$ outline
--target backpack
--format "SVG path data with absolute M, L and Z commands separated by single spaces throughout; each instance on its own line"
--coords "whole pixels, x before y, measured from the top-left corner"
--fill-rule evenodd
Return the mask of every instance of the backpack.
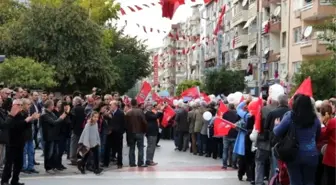
M 277 159 L 287 163 L 296 160 L 297 154 L 299 150 L 299 144 L 296 137 L 296 127 L 293 121 L 291 123 L 287 132 L 284 138 L 281 139 L 274 147 L 274 154 Z

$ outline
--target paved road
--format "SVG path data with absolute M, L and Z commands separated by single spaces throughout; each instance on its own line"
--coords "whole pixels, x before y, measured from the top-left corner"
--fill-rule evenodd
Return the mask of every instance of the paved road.
M 174 151 L 173 141 L 160 141 L 161 147 L 156 150 L 155 161 L 159 163 L 158 166 L 145 168 L 133 168 L 126 166 L 122 169 L 117 170 L 115 166 L 105 170 L 101 175 L 95 175 L 91 173 L 83 175 L 78 172 L 75 167 L 69 166 L 67 170 L 63 172 L 59 172 L 53 175 L 45 174 L 42 164 L 36 168 L 41 172 L 38 175 L 26 174 L 21 175 L 21 181 L 26 183 L 26 185 L 43 185 L 47 184 L 52 185 L 90 185 L 94 183 L 96 185 L 115 184 L 122 185 L 147 185 L 149 184 L 154 185 L 158 184 L 163 185 L 184 185 L 188 184 L 199 185 L 221 185 L 225 184 L 232 185 L 247 185 L 250 183 L 244 182 L 239 182 L 237 178 L 237 172 L 233 170 L 221 170 L 221 161 L 203 157 L 192 155 L 189 153 Z M 124 164 L 128 164 L 127 147 L 125 147 Z M 43 161 L 39 154 L 36 154 L 38 162 L 43 163 Z

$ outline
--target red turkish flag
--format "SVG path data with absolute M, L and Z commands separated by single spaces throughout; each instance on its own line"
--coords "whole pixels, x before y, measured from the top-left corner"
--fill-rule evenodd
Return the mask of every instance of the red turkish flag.
M 155 102 L 160 103 L 163 101 L 161 97 L 155 92 L 152 93 L 152 98 Z
M 197 98 L 201 95 L 200 94 L 198 87 L 194 87 L 190 88 L 186 90 L 181 93 L 181 97 L 186 97 Z
M 236 126 L 235 124 L 221 118 L 217 117 L 214 120 L 214 136 L 216 137 L 220 137 L 227 136 L 230 130 L 237 127 Z
M 174 97 L 169 97 L 171 98 L 165 97 L 164 100 L 166 102 L 171 106 L 174 106 L 173 101 L 174 101 Z
M 168 121 L 169 123 L 170 119 L 174 117 L 175 113 L 175 112 L 169 105 L 167 106 L 166 107 L 164 111 L 162 121 L 161 123 L 163 127 L 167 127 L 168 125 Z
M 148 82 L 144 81 L 143 83 L 140 91 L 136 97 L 137 102 L 138 104 L 146 102 L 145 101 L 145 100 L 149 94 L 151 90 L 151 86 Z
M 206 93 L 202 92 L 200 94 L 203 99 L 206 103 L 210 103 L 211 101 L 211 100 Z
M 221 101 L 219 101 L 219 108 L 218 106 L 217 114 L 216 115 L 221 118 L 222 118 L 225 113 L 229 111 L 228 107 Z
M 211 2 L 213 0 L 204 0 L 204 3 L 207 4 Z
M 174 14 L 179 6 L 183 4 L 185 4 L 184 0 L 160 0 L 160 4 L 162 5 L 162 17 L 166 17 L 170 19 L 172 19 Z
M 224 15 L 226 11 L 226 5 L 223 5 L 222 10 L 221 8 L 221 13 L 217 22 L 217 24 L 213 34 L 216 35 L 217 35 L 218 31 L 219 32 L 221 25 L 223 21 Z
M 291 107 L 293 103 L 293 99 L 296 94 L 301 94 L 312 97 L 313 96 L 312 85 L 311 78 L 309 77 L 305 79 L 298 88 L 295 92 L 293 96 L 292 96 L 290 100 L 289 104 Z
M 261 112 L 261 110 L 263 106 L 262 94 L 258 97 L 257 104 L 257 108 L 255 116 L 254 114 L 255 118 L 255 123 L 254 128 L 259 134 L 261 131 L 261 122 L 262 120 L 261 115 L 262 117 Z

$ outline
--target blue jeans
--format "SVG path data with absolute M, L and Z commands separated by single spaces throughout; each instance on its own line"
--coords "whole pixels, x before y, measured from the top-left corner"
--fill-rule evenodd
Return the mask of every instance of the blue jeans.
M 301 156 L 293 162 L 289 163 L 286 164 L 290 180 L 290 184 L 293 185 L 314 185 L 315 183 L 315 175 L 318 161 L 318 157 L 317 155 L 315 156 Z
M 132 166 L 136 165 L 135 154 L 135 146 L 137 146 L 138 152 L 138 166 L 144 165 L 144 134 L 136 133 L 138 134 L 130 134 L 129 139 L 130 148 L 129 149 L 129 160 L 130 166 Z
M 101 159 L 104 159 L 104 150 L 105 152 L 104 148 L 105 150 L 106 138 L 106 134 L 105 133 L 101 133 L 100 136 L 101 143 L 99 152 L 101 153 L 99 155 Z
M 227 167 L 228 166 L 227 163 L 230 146 L 231 147 L 233 148 L 235 143 L 235 138 L 233 138 L 223 137 L 223 157 L 222 155 L 223 159 L 223 167 Z M 231 158 L 232 156 L 232 164 L 230 165 L 234 166 L 236 165 L 237 157 L 237 155 L 233 153 L 232 152 Z
M 34 153 L 35 153 L 34 149 L 34 145 L 33 140 L 30 140 L 26 142 L 24 147 L 23 164 L 23 169 L 26 170 L 33 170 L 34 168 Z
M 272 178 L 276 173 L 276 171 L 278 167 L 278 161 L 275 156 L 274 153 L 274 151 L 272 147 L 271 160 L 271 165 L 270 174 L 270 178 Z
M 201 134 L 200 133 L 196 133 L 196 140 L 197 150 L 198 154 L 203 154 L 203 147 L 201 139 Z

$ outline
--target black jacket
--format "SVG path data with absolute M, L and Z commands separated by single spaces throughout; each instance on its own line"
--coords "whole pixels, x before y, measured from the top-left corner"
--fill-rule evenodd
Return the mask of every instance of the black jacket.
M 277 108 L 270 112 L 266 119 L 265 123 L 263 127 L 265 135 L 265 138 L 270 140 L 270 144 L 272 148 L 278 141 L 278 138 L 276 138 L 273 132 L 274 124 L 274 122 L 276 118 L 280 118 L 281 121 L 283 117 L 283 116 L 286 112 L 290 111 L 290 108 L 287 106 L 281 106 Z
M 231 122 L 231 123 L 235 123 L 240 120 L 240 118 L 237 113 L 238 112 L 234 110 L 230 110 L 223 115 L 223 119 L 224 119 Z M 229 133 L 228 133 L 227 137 L 230 138 L 236 139 L 237 135 L 238 135 L 238 131 L 235 129 L 230 129 Z
M 42 127 L 42 129 L 43 139 L 46 141 L 53 141 L 57 140 L 60 132 L 60 125 L 63 121 L 63 119 L 57 117 L 54 113 L 47 110 L 45 110 L 44 114 L 41 115 L 40 119 L 40 123 Z
M 155 113 L 151 111 L 147 111 L 145 114 L 145 117 L 148 125 L 147 128 L 147 135 L 150 136 L 157 136 L 159 131 L 159 126 L 158 119 L 162 118 L 163 114 L 164 113 L 160 112 Z
M 0 129 L 0 144 L 8 144 L 9 140 L 9 133 L 8 129 L 4 128 Z M 0 124 L 1 126 L 5 126 L 5 123 L 7 119 L 7 115 L 8 117 L 6 110 L 5 110 L 2 108 L 0 108 Z
M 22 147 L 24 146 L 26 140 L 25 139 L 25 133 L 28 128 L 31 128 L 31 123 L 28 123 L 24 120 L 28 117 L 28 113 L 24 112 L 19 112 L 15 117 L 9 116 L 8 117 L 4 125 L 3 123 L 4 128 L 8 128 L 9 134 L 9 140 L 8 142 L 9 146 Z
M 85 123 L 84 122 L 86 118 L 85 111 L 85 107 L 80 105 L 76 105 L 71 111 L 70 117 L 71 121 L 71 128 L 76 136 L 80 136 L 84 128 Z
M 108 121 L 108 128 L 110 131 L 123 134 L 125 131 L 125 116 L 124 112 L 119 109 L 117 109 L 115 113 L 113 115 Z
M 64 120 L 59 124 L 59 136 L 63 137 L 70 138 L 71 135 L 70 134 L 71 130 L 70 125 L 71 125 L 71 121 L 69 116 L 66 116 Z M 63 112 L 61 112 L 54 110 L 53 112 L 56 116 L 58 119 L 62 113 Z

